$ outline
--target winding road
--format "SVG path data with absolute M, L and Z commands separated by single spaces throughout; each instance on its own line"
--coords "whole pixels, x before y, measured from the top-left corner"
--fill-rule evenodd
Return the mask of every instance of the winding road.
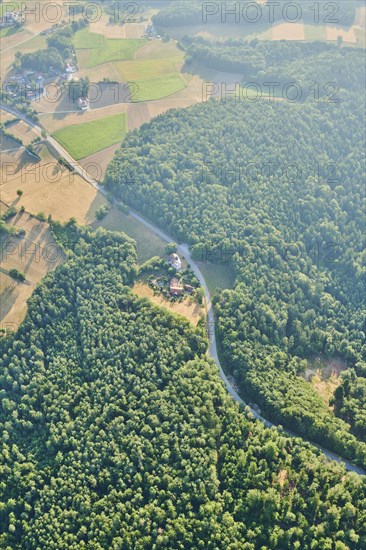
M 178 253 L 186 258 L 190 265 L 192 270 L 201 284 L 204 291 L 207 311 L 207 318 L 208 326 L 212 328 L 209 332 L 209 343 L 208 354 L 215 362 L 218 368 L 220 376 L 228 392 L 235 401 L 248 408 L 254 417 L 262 422 L 265 426 L 269 428 L 277 426 L 261 416 L 243 401 L 229 381 L 222 367 L 218 356 L 215 332 L 215 321 L 210 292 L 203 276 L 195 261 L 192 257 L 187 244 L 178 244 L 177 249 Z M 76 172 L 103 195 L 107 195 L 105 188 L 99 185 L 97 181 L 90 177 L 87 173 L 55 139 L 48 135 L 44 139 L 62 156 L 71 164 Z M 288 430 L 282 430 L 288 435 L 292 437 L 300 437 L 321 451 L 328 459 L 333 460 L 344 465 L 347 470 L 357 473 L 361 475 L 366 475 L 366 473 L 363 469 L 340 457 L 327 449 L 316 444 Z M 129 215 L 140 222 L 151 231 L 167 242 L 174 242 L 175 238 L 169 235 L 150 221 L 145 218 L 137 212 L 130 208 Z M 44 130 L 32 121 L 20 113 L 11 108 L 0 103 L 0 108 L 17 117 L 29 125 L 37 132 L 41 135 Z

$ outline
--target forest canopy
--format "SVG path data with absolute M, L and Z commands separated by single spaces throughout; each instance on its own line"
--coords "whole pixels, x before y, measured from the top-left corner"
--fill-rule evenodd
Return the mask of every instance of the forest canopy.
M 205 357 L 207 343 L 203 330 L 133 295 L 130 289 L 137 275 L 135 244 L 124 235 L 78 228 L 71 222 L 64 227 L 54 224 L 54 235 L 70 257 L 65 264 L 47 276 L 31 298 L 26 319 L 14 337 L 2 341 L 0 423 L 3 432 L 0 477 L 0 546 L 5 549 L 46 548 L 51 550 L 102 549 L 202 548 L 259 550 L 265 548 L 285 550 L 316 547 L 358 550 L 366 544 L 366 533 L 362 510 L 366 497 L 365 479 L 326 459 L 307 444 L 254 421 L 231 400 L 219 378 L 216 366 Z
M 149 217 L 181 241 L 189 242 L 196 258 L 214 262 L 223 260 L 231 265 L 237 277 L 234 290 L 218 291 L 214 301 L 220 342 L 224 363 L 237 381 L 245 397 L 258 403 L 268 417 L 365 466 L 364 417 L 351 414 L 346 402 L 337 404 L 324 402 L 305 378 L 307 360 L 317 355 L 330 359 L 339 356 L 362 382 L 366 376 L 365 353 L 364 184 L 364 106 L 361 80 L 353 79 L 335 102 L 309 97 L 302 103 L 279 101 L 214 100 L 183 110 L 172 110 L 129 134 L 109 166 L 105 183 L 118 197 Z M 340 55 L 355 63 L 362 76 L 363 72 L 359 55 L 348 52 Z M 362 390 L 353 394 L 353 409 L 363 406 Z M 325 55 L 339 57 L 338 47 L 324 49 Z M 305 57 L 311 49 L 307 44 L 293 48 L 297 56 L 303 47 Z M 289 53 L 284 45 L 284 64 Z

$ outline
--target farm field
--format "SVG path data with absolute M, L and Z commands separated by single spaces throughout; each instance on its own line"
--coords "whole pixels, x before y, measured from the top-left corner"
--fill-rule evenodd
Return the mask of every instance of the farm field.
M 87 28 L 85 28 L 76 32 L 73 40 L 76 50 L 87 50 L 87 55 L 84 54 L 82 58 L 79 58 L 80 69 L 88 69 L 105 63 L 127 59 L 133 59 L 135 52 L 146 43 L 146 40 L 140 39 L 122 39 L 108 38 L 100 34 L 92 32 Z
M 87 172 L 92 178 L 102 183 L 105 173 L 109 163 L 112 159 L 116 150 L 120 148 L 120 143 L 117 143 L 98 152 L 94 154 L 88 156 L 80 160 L 79 163 Z
M 92 225 L 95 227 L 103 227 L 108 230 L 125 232 L 127 234 L 137 242 L 139 263 L 142 263 L 154 256 L 166 257 L 165 248 L 166 242 L 158 236 L 154 234 L 145 226 L 137 220 L 128 215 L 123 213 L 114 206 L 113 206 L 108 214 L 101 221 L 97 221 Z
M 174 94 L 185 88 L 186 84 L 183 78 L 180 74 L 171 74 L 146 80 L 139 80 L 135 81 L 136 89 L 133 96 L 134 100 L 140 102 L 147 101 L 151 101 L 164 98 Z
M 29 145 L 31 141 L 38 137 L 40 135 L 36 131 L 23 121 L 19 120 L 11 124 L 6 128 L 6 132 L 11 135 L 18 139 L 20 139 L 25 146 Z M 15 120 L 15 116 L 14 118 L 11 114 L 9 120 Z
M 172 58 L 176 57 L 183 58 L 182 50 L 177 47 L 177 43 L 173 40 L 169 40 L 168 42 L 164 42 L 160 40 L 154 40 L 146 42 L 148 43 L 137 50 L 135 54 L 134 59 L 139 60 L 147 59 Z
M 38 282 L 50 271 L 56 268 L 64 259 L 64 255 L 56 244 L 50 231 L 48 223 L 40 221 L 25 212 L 18 214 L 8 223 L 26 231 L 24 238 L 4 236 L 0 238 L 1 252 L 0 285 L 0 328 L 16 330 L 24 318 L 27 308 L 26 302 L 31 295 Z M 26 275 L 26 282 L 16 281 L 8 275 L 8 271 L 15 268 Z
M 159 54 L 161 56 L 150 59 L 142 58 L 131 61 L 121 61 L 113 63 L 118 79 L 122 82 L 133 82 L 135 90 L 131 98 L 136 101 L 150 101 L 164 98 L 182 90 L 187 86 L 187 82 L 184 77 L 180 72 L 183 65 L 183 55 L 177 55 L 170 57 L 162 57 L 162 47 Z M 172 47 L 168 45 L 169 50 L 172 51 Z M 153 50 L 152 55 L 157 52 Z
M 204 308 L 195 301 L 193 299 L 187 298 L 182 302 L 176 301 L 171 301 L 160 295 L 154 293 L 154 291 L 146 284 L 138 281 L 131 290 L 141 298 L 147 298 L 156 305 L 165 309 L 173 313 L 181 315 L 190 321 L 195 327 L 204 314 Z
M 126 114 L 121 112 L 120 114 L 106 117 L 102 119 L 64 127 L 56 131 L 52 136 L 77 160 L 86 157 L 112 145 L 123 141 L 127 131 Z
M 257 39 L 262 40 L 283 40 L 306 41 L 323 41 L 336 42 L 340 35 L 343 39 L 344 43 L 355 46 L 358 45 L 364 47 L 365 33 L 364 29 L 354 26 L 345 28 L 326 25 L 313 25 L 300 23 L 283 23 L 277 24 L 259 33 L 253 33 L 246 38 L 249 40 Z
M 108 38 L 84 28 L 75 34 L 74 44 L 77 50 L 79 70 L 82 76 L 88 76 L 91 81 L 95 82 L 107 79 L 121 83 L 131 82 L 131 101 L 151 101 L 166 97 L 178 92 L 186 87 L 187 83 L 185 78 L 180 73 L 183 63 L 184 54 L 177 47 L 174 41 L 164 43 L 159 40 L 148 41 L 144 39 L 118 39 Z
M 46 36 L 43 36 L 38 34 L 36 35 L 30 38 L 30 39 L 18 45 L 15 49 L 23 52 L 22 53 L 26 52 L 24 51 L 28 51 L 30 52 L 39 49 L 43 49 L 47 48 Z
M 97 21 L 90 23 L 90 32 L 100 34 L 106 37 L 111 39 L 115 38 L 116 39 L 131 38 L 138 39 L 142 37 L 145 31 L 146 23 L 135 23 L 129 22 L 122 26 L 117 24 L 110 24 L 107 16 L 103 16 Z M 131 3 L 130 7 L 134 6 Z
M 60 166 L 48 145 L 42 144 L 36 146 L 36 152 L 42 158 L 39 163 L 22 148 L 8 153 L 1 153 L 0 158 L 2 169 L 0 181 L 0 191 L 3 202 L 16 207 L 24 206 L 27 211 L 36 214 L 43 212 L 46 216 L 51 215 L 53 219 L 64 222 L 73 217 L 81 224 L 92 223 L 95 219 L 95 213 L 107 200 L 80 176 L 72 173 Z M 20 199 L 17 194 L 18 189 L 24 191 Z
M 103 119 L 106 116 L 114 116 L 123 113 L 127 113 L 128 108 L 128 104 L 121 104 L 117 103 L 104 109 L 90 109 L 86 111 L 77 110 L 69 112 L 62 111 L 61 109 L 51 113 L 45 109 L 47 109 L 47 102 L 40 102 L 38 112 L 42 126 L 51 134 L 58 130 L 71 125 L 78 125 Z
M 164 77 L 170 74 L 174 73 L 178 74 L 183 64 L 183 55 L 179 56 L 148 59 L 142 59 L 130 61 L 119 61 L 113 64 L 120 78 L 120 82 L 135 81 L 140 81 L 158 77 Z

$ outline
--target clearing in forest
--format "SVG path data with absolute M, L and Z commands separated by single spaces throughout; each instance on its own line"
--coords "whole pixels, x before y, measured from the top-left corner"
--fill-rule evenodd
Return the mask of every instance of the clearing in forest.
M 155 304 L 173 313 L 181 315 L 190 321 L 195 327 L 204 315 L 204 307 L 198 304 L 196 300 L 192 297 L 184 299 L 182 302 L 173 300 L 169 300 L 158 294 L 154 293 L 153 289 L 146 284 L 141 282 L 137 282 L 132 289 L 134 293 L 143 298 L 147 298 Z

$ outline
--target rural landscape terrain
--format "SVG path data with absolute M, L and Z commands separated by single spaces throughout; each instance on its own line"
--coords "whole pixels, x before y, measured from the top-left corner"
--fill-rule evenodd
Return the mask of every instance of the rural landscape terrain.
M 305 0 L 218 2 L 169 0 L 74 2 L 0 2 L 1 74 L 0 177 L 0 419 L 2 438 L 0 481 L 0 549 L 105 549 L 360 550 L 366 547 L 366 449 L 365 86 L 366 6 L 359 0 L 309 3 Z

